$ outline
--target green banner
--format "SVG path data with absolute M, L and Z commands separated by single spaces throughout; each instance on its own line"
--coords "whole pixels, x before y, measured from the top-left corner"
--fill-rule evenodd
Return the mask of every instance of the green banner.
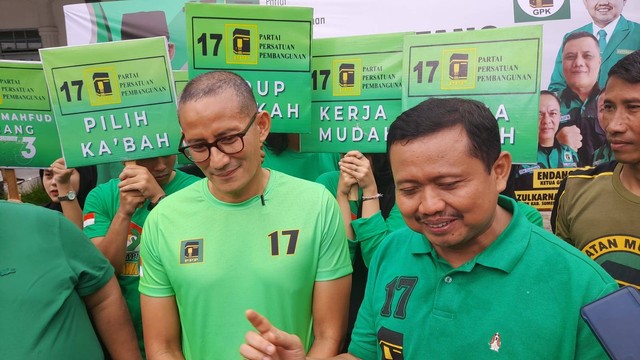
M 127 0 L 129 1 L 99 2 L 91 4 L 93 11 L 92 20 L 96 29 L 96 42 L 106 42 L 158 36 L 166 36 L 173 48 L 170 54 L 170 60 L 174 69 L 186 68 L 187 61 L 184 4 L 189 0 L 158 0 L 150 1 Z M 209 0 L 213 2 L 224 2 L 221 0 Z M 87 29 L 77 29 L 81 31 Z
M 301 135 L 301 151 L 310 152 L 346 152 L 352 150 L 373 153 L 386 153 L 386 137 L 389 126 L 401 112 L 402 104 L 402 88 L 401 84 L 403 55 L 402 51 L 404 36 L 411 33 L 399 33 L 396 34 L 372 35 L 314 40 L 311 80 L 312 88 L 312 113 L 310 133 Z
M 311 85 L 309 81 L 311 61 L 311 43 L 313 12 L 311 8 L 258 6 L 252 5 L 231 5 L 186 3 L 189 68 L 189 78 L 214 70 L 225 70 L 235 72 L 247 80 L 254 92 L 259 110 L 269 111 L 273 117 L 271 132 L 300 133 L 309 132 L 311 108 Z
M 177 100 L 176 103 L 178 103 L 181 95 L 183 91 L 189 80 L 188 74 L 188 70 L 173 70 L 173 74 L 175 91 Z M 183 165 L 184 164 L 191 164 L 192 162 L 185 157 L 183 153 L 178 153 L 177 164 Z
M 499 123 L 503 149 L 511 153 L 514 163 L 536 163 L 539 90 L 541 71 L 541 42 L 542 30 L 541 25 L 500 29 L 493 29 L 455 33 L 406 36 L 404 47 L 403 86 L 403 109 L 411 108 L 429 97 L 459 97 L 475 99 L 484 103 L 489 107 Z
M 37 62 L 0 61 L 0 167 L 49 167 L 51 163 L 61 156 L 60 143 L 54 117 L 52 112 L 44 74 L 42 64 Z
M 180 131 L 177 119 L 173 81 L 164 37 L 78 46 L 41 49 L 40 53 L 61 139 L 63 152 L 67 165 L 71 167 L 170 155 L 177 153 Z
M 174 70 L 173 72 L 174 84 L 175 89 L 176 97 L 179 101 L 179 99 L 183 91 L 189 80 L 188 73 L 186 70 Z

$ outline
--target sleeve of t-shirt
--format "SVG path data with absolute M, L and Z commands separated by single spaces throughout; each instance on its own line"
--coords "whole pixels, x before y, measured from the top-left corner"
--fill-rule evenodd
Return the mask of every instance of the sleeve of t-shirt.
M 113 200 L 108 197 L 108 187 L 110 183 L 106 183 L 99 186 L 90 191 L 86 198 L 83 210 L 84 225 L 83 232 L 91 239 L 93 238 L 106 236 L 113 217 L 111 210 L 118 204 L 111 204 Z
M 377 332 L 375 326 L 375 317 L 380 311 L 380 309 L 373 309 L 372 301 L 375 290 L 379 256 L 374 256 L 371 262 L 368 274 L 364 297 L 358 312 L 356 320 L 351 336 L 351 341 L 348 350 L 349 353 L 361 359 L 373 359 L 377 358 Z
M 363 260 L 366 266 L 368 267 L 372 257 L 381 242 L 390 231 L 380 211 L 367 218 L 362 218 L 352 221 L 352 225 L 356 239 L 360 244 Z
M 176 295 L 174 291 L 159 256 L 159 232 L 158 211 L 154 211 L 150 213 L 145 222 L 144 229 L 141 236 L 140 253 L 139 292 L 152 297 L 163 297 Z
M 114 269 L 108 261 L 81 230 L 75 225 L 62 216 L 60 216 L 58 222 L 58 237 L 60 240 L 60 244 L 68 265 L 77 280 L 76 285 L 77 292 L 81 296 L 86 296 L 94 293 L 104 286 L 110 280 L 114 273 Z
M 567 182 L 568 178 L 565 178 L 562 182 L 559 188 L 555 198 L 553 207 L 551 215 L 551 225 L 552 231 L 555 235 L 568 242 L 571 243 L 570 234 L 570 230 L 567 218 L 566 217 L 566 208 L 565 199 Z
M 327 190 L 333 195 L 337 194 L 337 187 L 339 179 L 339 171 L 329 171 L 331 172 L 326 172 L 318 176 L 318 178 L 314 182 L 324 185 Z
M 348 275 L 352 273 L 352 268 L 346 235 L 340 211 L 336 199 L 325 189 L 322 190 L 321 201 L 322 217 L 320 226 L 322 226 L 321 235 L 322 233 L 319 256 L 318 267 L 315 281 L 326 281 L 333 280 Z

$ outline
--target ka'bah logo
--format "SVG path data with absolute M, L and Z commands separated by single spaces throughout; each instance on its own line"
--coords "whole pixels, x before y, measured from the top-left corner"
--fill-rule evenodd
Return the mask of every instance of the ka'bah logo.
M 362 80 L 362 59 L 350 59 L 342 60 L 334 60 L 332 63 L 332 75 L 333 73 L 332 90 L 333 96 L 361 96 Z
M 255 24 L 225 24 L 226 41 L 225 45 L 226 49 L 226 64 L 245 64 L 254 65 L 258 63 L 258 26 Z
M 464 49 L 447 49 L 443 50 L 443 55 L 442 64 L 448 64 L 448 71 L 443 71 L 441 81 L 441 90 L 467 90 L 475 88 L 476 79 L 477 57 L 477 48 L 466 48 Z
M 194 239 L 188 240 L 181 241 L 180 252 L 180 264 L 203 263 L 203 255 L 204 251 L 203 244 L 203 239 Z
M 570 1 L 566 0 L 514 0 L 514 19 L 516 23 L 521 22 L 525 22 L 546 20 L 569 19 L 570 17 Z
M 381 351 L 383 360 L 404 360 L 404 353 L 403 334 L 384 327 L 381 327 L 377 335 L 378 339 L 378 343 Z
M 467 80 L 468 78 L 469 54 L 455 53 L 451 55 L 449 65 L 449 78 L 452 80 Z
M 84 70 L 84 83 L 88 84 L 87 89 L 91 106 L 100 106 L 121 103 L 121 97 L 117 74 L 115 67 L 111 66 L 110 67 L 96 68 L 89 68 Z

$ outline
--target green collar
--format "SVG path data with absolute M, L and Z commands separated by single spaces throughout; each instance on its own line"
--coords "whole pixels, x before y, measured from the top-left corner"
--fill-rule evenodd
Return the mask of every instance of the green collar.
M 476 264 L 501 270 L 507 273 L 511 272 L 515 267 L 525 251 L 528 245 L 531 231 L 533 226 L 520 212 L 515 200 L 499 194 L 498 205 L 514 215 L 507 227 L 489 247 L 469 261 L 455 270 L 458 271 L 471 271 Z M 430 254 L 435 261 L 446 262 L 444 259 L 440 259 L 435 250 L 424 235 L 414 232 L 409 248 L 413 254 Z

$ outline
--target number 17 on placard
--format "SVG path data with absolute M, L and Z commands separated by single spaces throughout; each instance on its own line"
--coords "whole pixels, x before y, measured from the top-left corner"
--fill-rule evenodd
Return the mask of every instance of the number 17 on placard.
M 436 71 L 439 66 L 440 62 L 436 60 L 431 61 L 427 61 L 419 60 L 413 68 L 413 72 L 416 77 L 416 82 L 419 84 L 423 83 L 424 77 L 428 72 L 427 79 L 426 83 L 433 83 Z

